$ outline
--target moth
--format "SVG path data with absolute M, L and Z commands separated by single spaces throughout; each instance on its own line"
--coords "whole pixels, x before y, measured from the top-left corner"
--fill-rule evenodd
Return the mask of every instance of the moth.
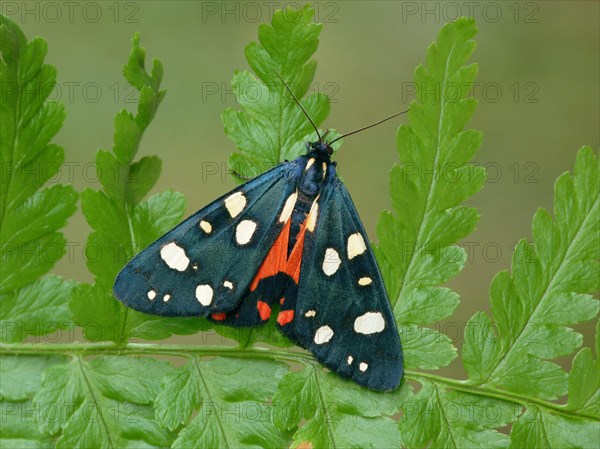
M 306 114 L 316 130 L 318 141 L 306 143 L 306 154 L 292 161 L 282 163 L 219 198 L 187 219 L 135 256 L 118 274 L 114 287 L 115 296 L 126 305 L 141 312 L 170 317 L 203 316 L 214 322 L 235 326 L 257 326 L 270 320 L 273 309 L 277 310 L 276 325 L 285 336 L 314 355 L 319 362 L 341 376 L 374 390 L 391 390 L 398 386 L 403 374 L 403 357 L 401 344 L 383 281 L 366 233 L 347 189 L 337 175 L 332 146 L 323 139 L 310 117 Z

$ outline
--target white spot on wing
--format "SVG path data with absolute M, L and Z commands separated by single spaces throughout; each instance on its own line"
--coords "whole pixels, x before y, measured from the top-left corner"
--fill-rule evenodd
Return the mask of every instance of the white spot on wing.
M 355 332 L 367 335 L 371 334 L 378 333 L 384 330 L 385 326 L 385 320 L 380 312 L 368 312 L 358 317 L 357 317 L 354 323 L 354 328 Z
M 167 294 L 165 296 L 164 294 L 163 300 L 165 303 L 169 301 L 171 297 L 171 295 Z
M 353 358 L 350 354 L 347 359 L 347 364 L 350 365 L 351 365 L 354 359 Z
M 150 300 L 154 300 L 156 296 L 156 292 L 154 290 L 150 290 L 149 292 L 148 290 L 147 296 Z
M 363 277 L 358 280 L 358 284 L 361 286 L 366 286 L 371 284 L 372 283 L 372 279 L 369 277 Z
M 245 207 L 247 202 L 246 198 L 242 192 L 236 192 L 225 199 L 225 206 L 229 213 L 232 218 L 236 217 Z
M 189 265 L 190 261 L 186 254 L 184 249 L 179 246 L 174 242 L 172 242 L 162 247 L 160 253 L 161 257 L 166 264 L 172 269 L 179 271 L 185 271 Z
M 237 225 L 236 230 L 236 240 L 238 244 L 243 245 L 249 243 L 257 227 L 256 223 L 250 220 L 243 220 Z
M 292 213 L 297 199 L 297 191 L 291 195 L 287 199 L 283 209 L 280 217 L 279 220 L 280 223 L 284 223 L 288 220 Z
M 318 212 L 319 206 L 317 202 L 317 198 L 311 207 L 307 221 L 306 227 L 310 232 L 314 232 L 315 227 L 316 227 Z
M 323 161 L 322 168 L 323 166 L 323 171 L 322 178 L 325 179 L 327 172 L 327 164 L 324 162 Z
M 326 343 L 330 341 L 334 334 L 333 330 L 328 326 L 326 325 L 317 329 L 314 336 L 314 342 L 319 345 Z
M 364 362 L 361 362 L 359 366 L 359 368 L 361 372 L 365 372 L 368 368 L 368 364 Z
M 229 289 L 230 290 L 234 289 L 233 288 L 233 283 L 227 280 L 225 282 L 224 280 L 223 286 Z
M 206 234 L 210 234 L 212 231 L 212 227 L 210 223 L 206 221 L 202 220 L 199 225 L 200 227 Z
M 336 250 L 332 248 L 328 248 L 325 253 L 325 255 L 322 267 L 324 273 L 328 276 L 333 275 L 339 268 L 341 264 L 341 260 L 339 254 Z
M 361 234 L 357 232 L 358 233 L 351 234 L 348 238 L 347 245 L 347 249 L 348 257 L 350 260 L 359 255 L 364 253 L 366 250 L 366 245 L 364 240 Z
M 210 305 L 212 301 L 213 297 L 213 289 L 208 285 L 198 285 L 195 292 L 195 295 L 200 304 L 206 307 Z
M 316 315 L 316 311 L 314 310 L 310 310 L 305 313 L 305 317 L 309 317 L 307 318 L 314 317 Z

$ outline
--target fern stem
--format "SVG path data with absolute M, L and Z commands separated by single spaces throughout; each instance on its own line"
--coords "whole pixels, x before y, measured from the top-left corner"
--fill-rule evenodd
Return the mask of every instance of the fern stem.
M 111 342 L 71 343 L 50 344 L 10 343 L 0 343 L 0 355 L 46 355 L 55 354 L 84 356 L 105 354 L 124 355 L 157 355 L 183 357 L 191 355 L 198 356 L 216 356 L 246 359 L 263 359 L 278 360 L 305 365 L 317 365 L 314 359 L 308 352 L 279 350 L 259 347 L 247 348 L 240 348 L 236 346 L 207 346 L 143 343 L 129 343 L 122 345 Z M 428 381 L 436 385 L 470 394 L 516 403 L 526 407 L 533 405 L 546 409 L 555 414 L 578 419 L 598 420 L 595 416 L 583 413 L 579 413 L 565 409 L 562 405 L 531 397 L 518 395 L 507 391 L 487 386 L 485 387 L 469 385 L 467 382 L 418 371 L 406 370 L 405 379 L 420 382 Z
M 73 355 L 95 355 L 104 354 L 127 355 L 163 355 L 184 357 L 189 355 L 202 356 L 218 356 L 240 358 L 276 359 L 295 363 L 314 364 L 315 359 L 306 352 L 283 351 L 257 347 L 251 348 L 241 348 L 237 346 L 206 346 L 146 343 L 128 343 L 124 345 L 111 342 L 79 342 L 75 343 L 62 343 L 58 344 L 0 343 L 0 355 L 48 355 L 52 354 Z
M 516 403 L 526 407 L 533 405 L 547 409 L 552 413 L 574 418 L 583 418 L 598 421 L 595 416 L 583 413 L 578 413 L 567 410 L 562 405 L 550 402 L 527 396 L 518 395 L 504 390 L 491 387 L 482 387 L 469 385 L 466 381 L 462 381 L 448 378 L 424 372 L 412 371 L 405 371 L 405 378 L 419 382 L 427 381 L 439 385 L 443 385 L 447 388 L 470 394 Z

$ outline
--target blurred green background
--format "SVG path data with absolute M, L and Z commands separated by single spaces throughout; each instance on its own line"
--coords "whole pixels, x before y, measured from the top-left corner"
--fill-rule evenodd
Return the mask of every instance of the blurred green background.
M 455 316 L 435 326 L 460 343 L 465 321 L 477 310 L 488 310 L 488 288 L 494 274 L 509 267 L 513 244 L 522 237 L 530 237 L 531 217 L 538 207 L 551 208 L 555 178 L 572 167 L 577 149 L 584 144 L 599 147 L 599 1 L 482 2 L 320 1 L 313 4 L 324 27 L 316 57 L 319 64 L 313 89 L 332 96 L 332 112 L 324 127 L 331 126 L 344 133 L 406 108 L 413 96 L 412 75 L 442 25 L 462 15 L 473 15 L 480 29 L 473 61 L 480 64 L 478 83 L 472 94 L 481 101 L 471 126 L 484 132 L 484 143 L 476 161 L 488 167 L 489 182 L 471 203 L 482 213 L 476 232 L 463 242 L 469 253 L 469 261 L 463 272 L 449 285 L 463 297 Z M 233 147 L 224 134 L 219 114 L 227 107 L 236 107 L 228 85 L 234 70 L 249 68 L 244 57 L 244 46 L 257 38 L 258 24 L 268 22 L 275 5 L 300 5 L 304 2 L 224 2 L 164 1 L 38 2 L 2 1 L 1 11 L 20 25 L 29 38 L 38 35 L 47 39 L 49 50 L 47 61 L 57 67 L 59 84 L 50 97 L 66 104 L 68 118 L 56 141 L 66 149 L 67 164 L 57 181 L 74 183 L 78 190 L 95 186 L 94 156 L 97 149 L 112 147 L 113 117 L 123 107 L 134 108 L 133 94 L 121 77 L 121 66 L 128 58 L 132 33 L 140 30 L 142 46 L 147 47 L 149 59 L 157 56 L 165 66 L 164 88 L 169 91 L 141 146 L 140 155 L 155 154 L 163 158 L 163 173 L 155 191 L 172 188 L 187 195 L 189 215 L 235 185 L 225 171 L 226 161 Z M 375 223 L 381 210 L 388 208 L 388 171 L 396 161 L 395 131 L 405 116 L 348 139 L 336 159 L 371 239 L 375 240 Z M 66 230 L 71 252 L 55 269 L 62 275 L 82 281 L 90 281 L 81 252 L 89 229 L 79 211 Z M 460 377 L 462 368 L 455 362 L 445 372 Z M 580 326 L 590 345 L 592 325 Z M 207 167 L 218 168 L 218 174 L 206 175 Z

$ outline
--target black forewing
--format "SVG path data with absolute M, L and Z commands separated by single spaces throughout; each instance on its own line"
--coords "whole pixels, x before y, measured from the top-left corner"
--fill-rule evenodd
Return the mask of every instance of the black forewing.
M 336 175 L 334 166 L 330 170 L 318 202 L 319 209 L 315 231 L 306 233 L 295 311 L 294 322 L 281 328 L 283 332 L 313 353 L 319 361 L 342 376 L 351 378 L 359 384 L 378 390 L 388 390 L 397 387 L 403 374 L 403 362 L 401 346 L 397 330 L 385 288 L 367 236 L 348 191 Z M 352 238 L 353 258 L 349 259 L 348 242 L 350 236 L 359 233 Z M 360 248 L 360 237 L 365 243 L 364 253 L 355 254 Z
M 142 312 L 165 316 L 206 316 L 212 313 L 231 311 L 244 296 L 252 279 L 283 226 L 279 219 L 286 201 L 295 191 L 297 177 L 300 173 L 297 162 L 293 161 L 277 166 L 216 200 L 187 219 L 134 257 L 118 275 L 114 287 L 115 296 L 128 306 Z M 235 235 L 239 224 L 248 220 L 257 224 L 249 242 L 241 245 Z M 246 204 L 236 216 L 232 217 L 224 202 L 234 194 L 245 196 Z

